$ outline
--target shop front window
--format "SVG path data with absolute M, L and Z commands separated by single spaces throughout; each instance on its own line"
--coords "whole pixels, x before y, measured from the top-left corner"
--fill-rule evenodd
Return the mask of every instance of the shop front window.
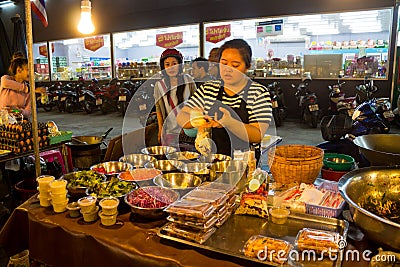
M 101 80 L 107 80 L 112 78 L 111 63 L 110 36 L 108 35 L 100 35 L 98 36 L 94 36 L 82 38 L 72 39 L 50 42 L 49 43 L 52 48 L 50 59 L 51 63 L 51 80 L 76 80 L 80 77 L 82 77 L 86 80 L 95 78 Z
M 186 72 L 190 72 L 190 61 L 199 56 L 199 26 L 197 25 L 189 25 L 173 27 L 116 33 L 113 36 L 115 63 L 114 61 L 116 75 L 119 79 L 142 78 L 148 78 L 160 71 L 159 59 L 162 52 L 167 48 L 175 48 L 181 52 L 184 58 Z
M 294 78 L 299 77 L 306 72 L 311 74 L 313 78 L 335 78 L 339 75 L 343 75 L 348 78 L 362 78 L 369 76 L 376 78 L 387 78 L 389 44 L 393 9 L 384 9 L 325 14 L 303 15 L 273 18 L 260 18 L 248 20 L 229 21 L 214 23 L 205 23 L 204 31 L 205 41 L 205 56 L 209 53 L 212 48 L 221 46 L 225 41 L 236 38 L 243 38 L 250 44 L 253 50 L 253 63 L 249 75 L 260 77 L 287 77 Z
M 33 47 L 32 52 L 33 50 L 34 69 L 35 81 L 38 82 L 46 82 L 50 80 L 49 69 L 47 46 L 47 42 L 43 43 L 39 43 L 33 44 Z

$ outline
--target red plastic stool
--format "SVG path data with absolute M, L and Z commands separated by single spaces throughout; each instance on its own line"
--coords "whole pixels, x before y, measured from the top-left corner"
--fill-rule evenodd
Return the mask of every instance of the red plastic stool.
M 66 171 L 63 158 L 61 152 L 58 150 L 48 150 L 50 151 L 45 151 L 40 153 L 39 155 L 48 162 L 53 162 L 54 160 L 58 161 L 61 165 L 62 166 L 62 170 L 63 174 L 66 174 Z

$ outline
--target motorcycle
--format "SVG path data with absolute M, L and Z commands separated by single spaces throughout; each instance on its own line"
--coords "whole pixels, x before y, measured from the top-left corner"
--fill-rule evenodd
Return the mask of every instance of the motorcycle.
M 298 101 L 298 104 L 301 111 L 301 117 L 304 122 L 308 123 L 311 127 L 315 128 L 317 127 L 320 109 L 319 108 L 317 97 L 314 93 L 309 90 L 308 86 L 311 81 L 311 77 L 308 75 L 302 78 L 302 82 L 298 85 L 296 91 L 295 95 Z M 297 87 L 293 83 L 292 85 L 293 89 Z
M 66 94 L 67 96 L 65 102 L 65 109 L 68 113 L 72 113 L 77 110 L 81 110 L 81 101 L 82 93 L 81 91 L 84 86 L 83 82 L 84 82 L 82 77 L 80 77 L 78 83 L 71 83 L 67 85 L 69 86 L 65 88 L 66 90 Z
M 134 76 L 130 76 L 130 80 L 124 82 L 119 90 L 118 103 L 119 109 L 122 114 L 124 116 L 128 106 L 128 105 L 132 97 L 140 86 L 144 83 L 144 81 L 140 81 L 134 82 L 133 80 Z
M 337 84 L 327 86 L 330 92 L 329 97 L 329 103 L 328 114 L 332 115 L 342 113 L 347 114 L 351 118 L 357 105 L 356 96 L 354 97 L 345 97 L 345 93 L 342 90 L 342 85 L 346 83 L 344 82 L 340 82 L 341 75 L 338 78 Z
M 286 117 L 286 106 L 284 105 L 283 92 L 279 85 L 279 82 L 274 82 L 269 84 L 268 83 L 267 87 L 269 90 L 271 100 L 272 108 L 272 112 L 274 119 L 276 128 L 282 125 L 283 121 Z
M 53 106 L 58 106 L 59 96 L 62 89 L 62 82 L 59 82 L 59 81 L 51 85 L 47 88 L 48 100 L 48 104 L 43 107 L 45 111 L 51 111 Z
M 390 126 L 394 121 L 395 115 L 391 109 L 391 104 L 388 98 L 383 97 L 381 98 L 373 98 L 374 93 L 378 91 L 378 89 L 373 83 L 373 79 L 366 77 L 363 84 L 356 86 L 357 94 L 357 98 L 360 103 L 362 100 L 367 101 L 371 101 L 371 105 L 374 107 L 374 111 L 380 118 L 385 124 L 390 131 Z M 362 98 L 362 94 L 364 97 Z
M 116 111 L 119 109 L 118 104 L 119 91 L 119 87 L 122 83 L 117 79 L 119 78 L 114 78 L 110 80 L 108 84 L 104 85 L 100 88 L 100 91 L 95 94 L 96 100 L 96 105 L 101 107 L 100 108 L 100 109 L 103 114 L 107 114 L 110 111 Z
M 144 127 L 153 123 L 157 121 L 157 116 L 156 116 L 154 99 L 153 95 L 154 87 L 153 83 L 146 82 L 139 87 L 133 97 L 131 101 L 133 101 L 133 111 L 139 115 L 139 120 L 142 126 Z

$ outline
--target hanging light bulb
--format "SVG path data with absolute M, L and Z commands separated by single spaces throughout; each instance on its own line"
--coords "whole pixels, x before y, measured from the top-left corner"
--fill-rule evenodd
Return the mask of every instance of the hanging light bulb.
M 82 0 L 81 3 L 81 17 L 78 26 L 78 31 L 84 34 L 89 34 L 93 32 L 95 28 L 92 22 L 91 15 L 91 4 L 90 0 Z

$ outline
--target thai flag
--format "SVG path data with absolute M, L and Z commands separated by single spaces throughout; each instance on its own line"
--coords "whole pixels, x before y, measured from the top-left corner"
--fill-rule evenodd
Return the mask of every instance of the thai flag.
M 32 10 L 36 15 L 42 23 L 44 27 L 46 27 L 48 26 L 47 15 L 45 8 L 45 1 L 43 0 L 31 0 L 31 8 Z

